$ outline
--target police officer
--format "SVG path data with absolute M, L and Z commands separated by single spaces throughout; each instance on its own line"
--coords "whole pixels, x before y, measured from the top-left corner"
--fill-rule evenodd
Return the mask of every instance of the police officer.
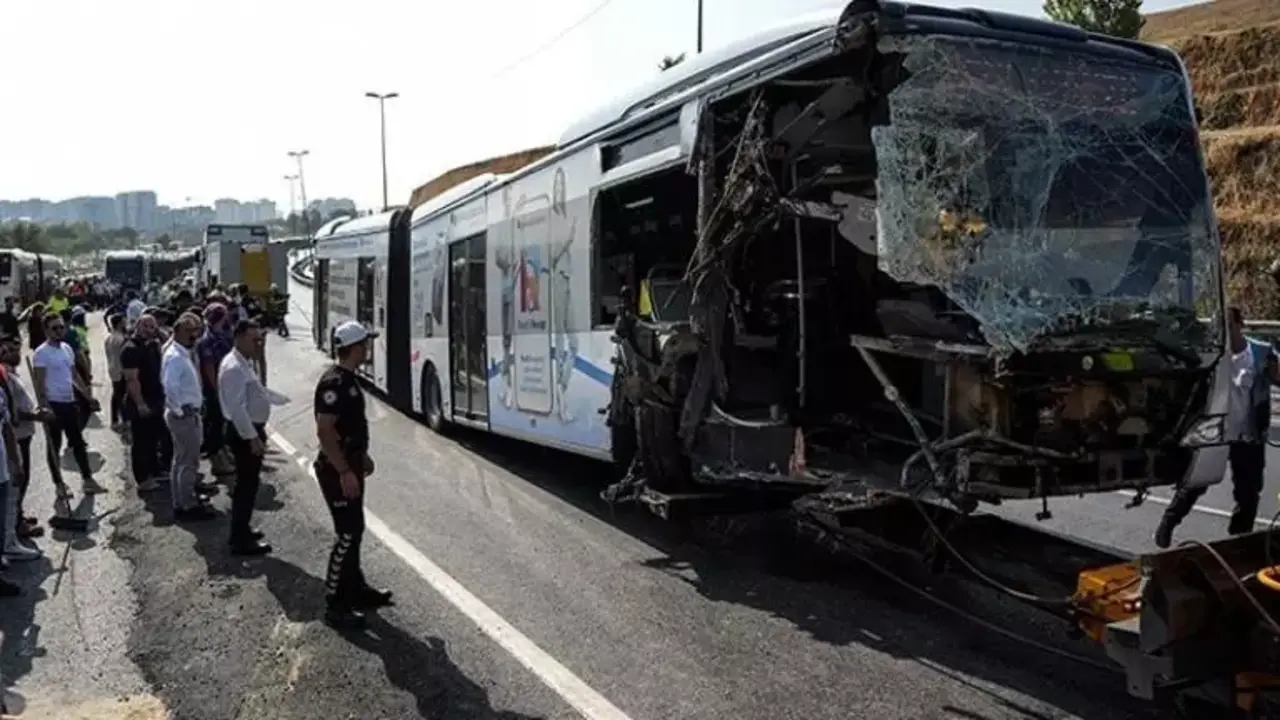
M 365 479 L 373 472 L 374 464 L 369 455 L 369 432 L 365 409 L 365 397 L 357 379 L 356 371 L 365 361 L 369 352 L 368 342 L 377 335 L 356 321 L 346 321 L 332 331 L 337 363 L 322 375 L 316 387 L 314 402 L 320 451 L 315 470 L 323 495 L 332 515 L 336 537 L 326 575 L 326 623 L 345 628 L 362 626 L 365 620 L 364 611 L 391 605 L 391 591 L 372 589 L 365 580 L 360 563 L 360 547 L 365 524 L 363 502 Z

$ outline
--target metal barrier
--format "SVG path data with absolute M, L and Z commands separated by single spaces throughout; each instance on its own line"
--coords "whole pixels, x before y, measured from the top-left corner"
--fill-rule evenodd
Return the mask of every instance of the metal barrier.
M 1261 340 L 1265 340 L 1273 342 L 1280 341 L 1280 320 L 1257 320 L 1253 321 L 1246 321 L 1246 333 Z
M 294 281 L 305 287 L 310 288 L 314 286 L 314 279 L 312 275 L 313 267 L 313 254 L 309 252 L 303 252 L 298 259 L 291 264 L 290 273 Z

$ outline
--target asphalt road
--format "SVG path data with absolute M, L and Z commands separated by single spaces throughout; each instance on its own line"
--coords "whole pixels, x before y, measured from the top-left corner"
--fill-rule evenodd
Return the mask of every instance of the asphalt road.
M 309 346 L 309 291 L 294 286 L 293 339 L 271 338 L 273 448 L 257 518 L 277 552 L 265 559 L 238 560 L 225 553 L 225 520 L 189 528 L 172 524 L 164 493 L 144 502 L 119 477 L 124 449 L 113 432 L 90 429 L 91 443 L 101 454 L 100 480 L 113 491 L 95 502 L 100 521 L 89 537 L 46 539 L 49 561 L 21 571 L 28 598 L 0 601 L 1 658 L 5 680 L 27 699 L 25 717 L 225 720 L 268 718 L 732 718 L 737 719 L 1128 718 L 1136 712 L 1120 677 L 1001 638 L 852 567 L 835 577 L 789 545 L 754 544 L 750 551 L 695 542 L 646 514 L 608 511 L 596 498 L 605 478 L 592 462 L 465 432 L 443 439 L 377 401 L 370 402 L 377 472 L 369 485 L 365 567 L 370 579 L 395 591 L 398 602 L 361 634 L 341 634 L 318 622 L 330 531 L 327 512 L 304 466 L 316 447 L 309 396 L 326 360 Z M 1054 504 L 1053 527 L 1116 547 L 1144 550 L 1161 508 L 1155 504 L 1125 511 L 1126 497 L 1109 495 Z M 1059 622 L 987 592 L 938 582 L 950 601 L 1031 638 L 1103 660 L 1096 649 L 1073 640 Z M 1187 536 L 1219 536 L 1226 520 L 1203 511 L 1186 521 Z M 49 508 L 48 480 L 38 471 L 34 502 Z M 1229 509 L 1229 494 L 1215 490 L 1204 501 L 1210 509 Z M 1001 512 L 1029 518 L 1034 508 L 1005 508 Z

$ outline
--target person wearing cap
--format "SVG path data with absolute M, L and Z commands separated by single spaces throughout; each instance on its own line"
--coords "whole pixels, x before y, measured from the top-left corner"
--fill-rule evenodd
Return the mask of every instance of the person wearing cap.
M 253 369 L 250 358 L 262 332 L 255 321 L 248 320 L 237 323 L 233 337 L 234 347 L 221 361 L 218 377 L 218 394 L 223 416 L 227 422 L 227 440 L 234 456 L 236 479 L 232 497 L 231 525 L 229 543 L 232 553 L 238 555 L 263 555 L 271 552 L 272 548 L 261 540 L 261 534 L 253 529 L 251 524 L 265 452 L 265 426 L 270 416 L 270 402 L 265 389 Z
M 370 442 L 364 394 L 355 372 L 367 359 L 370 340 L 378 335 L 357 322 L 347 321 L 334 328 L 333 336 L 337 362 L 320 377 L 315 390 L 314 405 L 320 450 L 314 468 L 324 498 L 331 512 L 336 536 L 326 574 L 326 622 L 337 627 L 358 627 L 364 623 L 364 611 L 391 605 L 391 591 L 373 589 L 368 585 L 361 569 L 360 550 L 365 523 L 363 502 L 365 479 L 373 472 L 374 464 L 369 455 Z

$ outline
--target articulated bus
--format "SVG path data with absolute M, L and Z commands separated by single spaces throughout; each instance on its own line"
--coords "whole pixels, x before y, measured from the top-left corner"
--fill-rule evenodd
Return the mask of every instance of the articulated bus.
M 331 327 L 352 318 L 381 332 L 364 373 L 399 409 L 421 415 L 434 430 L 454 423 L 610 461 L 616 444 L 606 415 L 618 352 L 613 339 L 620 306 L 653 326 L 690 317 L 691 291 L 685 279 L 703 222 L 714 237 L 765 237 L 712 260 L 736 278 L 731 293 L 752 317 L 725 314 L 724 326 L 739 322 L 769 331 L 736 331 L 735 343 L 773 343 L 732 349 L 736 372 L 758 372 L 733 381 L 736 392 L 775 396 L 737 398 L 741 421 L 715 406 L 723 427 L 780 427 L 767 441 L 780 446 L 781 468 L 801 436 L 788 418 L 805 417 L 803 408 L 828 401 L 857 409 L 860 397 L 881 395 L 878 384 L 849 395 L 827 364 L 863 368 L 846 323 L 880 327 L 875 313 L 944 293 L 965 301 L 989 334 L 963 337 L 1024 339 L 1007 317 L 963 293 L 995 282 L 957 272 L 1007 273 L 998 280 L 1037 288 L 1043 281 L 1010 274 L 1033 267 L 985 260 L 920 281 L 919 236 L 903 229 L 939 221 L 956 202 L 982 206 L 999 248 L 1013 247 L 1007 228 L 1041 221 L 1054 239 L 1036 262 L 1061 253 L 1076 220 L 1087 242 L 1110 242 L 1098 227 L 1138 223 L 1124 214 L 1151 202 L 1148 176 L 1192 189 L 1163 210 L 1183 218 L 1182 206 L 1211 213 L 1196 190 L 1203 178 L 1184 69 L 1170 52 L 1029 18 L 859 0 L 843 11 L 810 17 L 691 59 L 566 129 L 553 153 L 509 174 L 476 177 L 416 207 L 341 222 L 316 235 L 316 340 L 329 351 Z M 1061 123 L 1023 110 L 1034 99 L 1050 117 L 1066 107 L 1093 107 L 1087 120 L 1066 111 Z M 1137 169 L 1113 141 L 1135 144 L 1155 153 Z M 1079 261 L 1094 287 L 1112 287 L 1107 271 Z M 923 370 L 904 370 L 902 383 L 943 387 Z M 1099 150 L 1049 157 L 1053 142 Z M 1097 199 L 1098 218 L 1068 213 Z M 883 287 L 904 288 L 899 295 L 872 296 Z M 718 199 L 738 204 L 724 218 Z M 734 229 L 748 214 L 760 224 Z M 919 402 L 941 404 L 924 389 Z M 1159 134 L 1158 152 L 1143 143 Z M 891 330 L 867 330 L 883 340 Z
M 62 273 L 62 261 L 55 256 L 32 253 L 16 249 L 1 249 L 0 254 L 0 299 L 12 297 L 18 300 L 20 304 L 25 305 L 46 299 Z

